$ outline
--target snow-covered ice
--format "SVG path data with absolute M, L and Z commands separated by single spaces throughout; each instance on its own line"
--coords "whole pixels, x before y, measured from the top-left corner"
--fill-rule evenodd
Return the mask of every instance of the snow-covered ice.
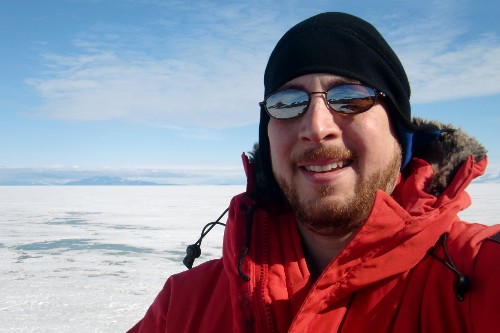
M 185 270 L 182 262 L 186 246 L 195 242 L 205 224 L 215 220 L 226 208 L 232 196 L 243 191 L 245 186 L 151 186 L 147 187 L 0 187 L 0 287 L 0 332 L 124 332 L 141 318 L 169 275 Z M 223 227 L 215 227 L 203 241 L 200 262 L 220 256 Z
M 142 317 L 170 274 L 186 270 L 182 263 L 186 246 L 197 240 L 204 225 L 216 219 L 228 205 L 231 197 L 243 191 L 245 186 L 175 186 L 123 187 L 0 187 L 0 310 L 1 332 L 124 332 Z M 473 198 L 473 206 L 460 214 L 463 219 L 490 225 L 497 223 L 500 209 L 500 183 L 471 184 L 469 192 Z M 223 227 L 217 226 L 202 242 L 202 255 L 194 265 L 221 255 Z

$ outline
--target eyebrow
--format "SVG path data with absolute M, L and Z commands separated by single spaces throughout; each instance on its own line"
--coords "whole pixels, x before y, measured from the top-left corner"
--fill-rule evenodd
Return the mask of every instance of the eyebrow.
M 336 76 L 335 77 L 331 77 L 326 83 L 326 86 L 330 87 L 328 89 L 332 87 L 344 84 L 360 84 L 361 82 L 357 80 L 344 77 Z M 305 90 L 304 89 L 303 85 L 296 83 L 293 80 L 288 82 L 281 86 L 278 90 L 293 89 Z

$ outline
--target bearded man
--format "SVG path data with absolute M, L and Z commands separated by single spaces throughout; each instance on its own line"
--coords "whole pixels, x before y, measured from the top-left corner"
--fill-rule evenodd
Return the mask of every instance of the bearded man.
M 498 326 L 496 317 L 500 311 L 499 226 L 488 227 L 461 221 L 457 213 L 471 204 L 465 188 L 476 177 L 483 173 L 487 163 L 485 150 L 476 140 L 449 126 L 411 118 L 409 84 L 404 68 L 390 46 L 372 25 L 356 17 L 341 13 L 324 13 L 308 19 L 291 28 L 278 42 L 269 59 L 264 76 L 265 92 L 260 111 L 259 144 L 244 164 L 248 179 L 247 191 L 231 200 L 225 234 L 222 258 L 204 263 L 191 270 L 170 277 L 145 316 L 130 332 L 486 332 L 493 332 Z M 191 249 L 191 260 L 200 253 L 195 243 Z

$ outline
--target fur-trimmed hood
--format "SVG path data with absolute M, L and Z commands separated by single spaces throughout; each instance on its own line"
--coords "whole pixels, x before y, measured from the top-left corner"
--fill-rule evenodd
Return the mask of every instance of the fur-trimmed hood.
M 430 164 L 434 172 L 433 176 L 429 180 L 426 186 L 426 192 L 438 197 L 442 194 L 444 190 L 449 184 L 460 167 L 469 156 L 473 156 L 475 161 L 478 162 L 486 158 L 486 149 L 477 140 L 460 129 L 455 129 L 452 125 L 443 123 L 436 121 L 429 121 L 416 117 L 411 122 L 416 126 L 421 127 L 427 125 L 436 126 L 441 132 L 438 138 L 428 146 L 418 149 L 413 152 L 413 157 L 425 160 Z M 252 180 L 259 193 L 268 196 L 268 193 L 272 193 L 276 184 L 269 184 L 269 179 L 265 177 L 266 171 L 262 167 L 262 160 L 261 151 L 257 143 L 249 154 L 249 158 L 253 165 Z M 404 174 L 405 169 L 401 170 Z
M 435 121 L 429 121 L 419 118 L 414 118 L 413 123 L 418 126 L 429 124 L 437 126 L 441 132 L 440 136 L 433 143 L 426 147 L 414 151 L 413 156 L 427 161 L 431 166 L 434 172 L 426 187 L 426 192 L 438 197 L 450 183 L 458 170 L 469 156 L 473 156 L 476 163 L 486 158 L 487 151 L 484 146 L 477 141 L 477 139 L 469 135 L 461 129 L 455 129 L 451 124 L 445 124 Z

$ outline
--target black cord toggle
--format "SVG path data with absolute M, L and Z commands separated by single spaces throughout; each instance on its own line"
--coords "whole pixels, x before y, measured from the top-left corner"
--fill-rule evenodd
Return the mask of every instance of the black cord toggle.
M 183 261 L 184 265 L 189 269 L 191 269 L 196 258 L 200 257 L 201 253 L 201 244 L 203 239 L 216 225 L 220 225 L 225 226 L 224 223 L 219 222 L 229 209 L 230 208 L 226 208 L 224 212 L 221 214 L 217 220 L 213 222 L 208 222 L 202 230 L 200 238 L 198 239 L 196 243 L 189 245 L 186 249 L 186 255 Z
M 193 245 L 189 245 L 186 249 L 186 255 L 184 259 L 183 260 L 184 265 L 189 269 L 191 269 L 193 265 L 195 259 L 199 257 L 201 254 L 201 249 L 199 245 L 197 244 L 191 244 Z
M 466 294 L 469 290 L 471 287 L 471 281 L 469 277 L 465 275 L 461 274 L 459 274 L 455 280 L 454 284 L 454 288 L 456 295 L 457 300 L 462 301 L 464 300 Z
M 462 302 L 465 298 L 465 296 L 470 289 L 472 285 L 472 283 L 469 277 L 458 270 L 454 264 L 450 255 L 447 249 L 446 242 L 449 233 L 444 233 L 441 238 L 445 255 L 447 260 L 445 260 L 437 256 L 434 252 L 434 247 L 431 252 L 431 253 L 437 260 L 441 262 L 452 271 L 456 275 L 455 280 L 453 286 L 457 300 Z

